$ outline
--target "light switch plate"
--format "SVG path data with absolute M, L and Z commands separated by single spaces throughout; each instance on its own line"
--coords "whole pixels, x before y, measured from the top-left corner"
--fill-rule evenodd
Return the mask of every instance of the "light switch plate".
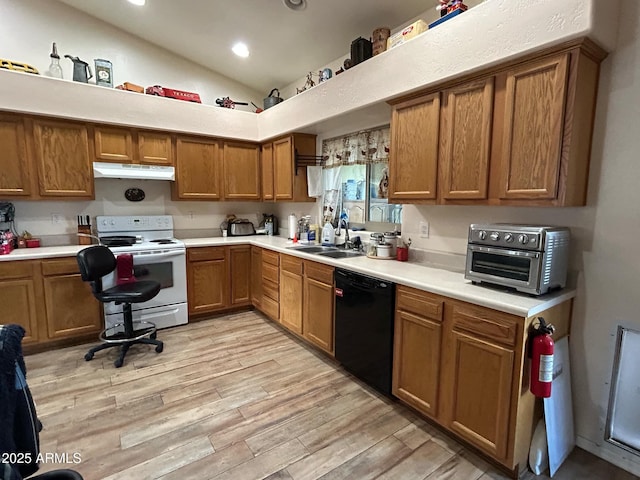
M 419 224 L 419 234 L 421 238 L 429 238 L 429 223 L 425 221 L 421 221 Z

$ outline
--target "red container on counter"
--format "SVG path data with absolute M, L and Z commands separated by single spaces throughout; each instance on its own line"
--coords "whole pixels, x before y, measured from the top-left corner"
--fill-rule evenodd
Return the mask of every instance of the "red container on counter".
M 408 247 L 397 247 L 396 253 L 396 257 L 398 261 L 408 261 L 408 255 L 409 251 Z
M 26 247 L 29 248 L 35 248 L 40 247 L 40 239 L 36 239 L 28 239 L 24 242 L 26 242 Z

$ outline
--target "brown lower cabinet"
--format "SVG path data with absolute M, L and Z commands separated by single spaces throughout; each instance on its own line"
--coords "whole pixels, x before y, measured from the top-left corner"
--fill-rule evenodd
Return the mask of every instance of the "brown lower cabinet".
M 27 347 L 44 347 L 48 344 L 53 344 L 76 339 L 85 339 L 100 332 L 103 324 L 102 306 L 92 294 L 89 285 L 81 280 L 75 257 L 63 257 L 51 259 L 26 261 L 0 262 L 0 303 L 11 306 L 3 314 L 2 324 L 16 323 L 24 327 L 26 332 L 23 343 Z
M 103 320 L 100 304 L 92 294 L 89 285 L 82 281 L 75 257 L 42 260 L 41 267 L 42 271 L 46 312 L 48 338 L 53 339 L 76 337 L 81 335 L 98 333 L 102 330 Z
M 251 304 L 250 287 L 251 246 L 222 246 L 220 247 L 206 247 L 188 248 L 187 253 L 187 275 L 188 309 L 190 317 L 204 314 L 215 313 L 234 308 Z
M 255 284 L 262 278 L 260 296 L 254 295 L 253 305 L 273 320 L 278 322 L 285 328 L 333 356 L 334 350 L 334 284 L 333 280 L 334 268 L 320 263 L 304 260 L 294 256 L 274 253 L 264 248 L 261 253 L 262 259 L 260 263 L 261 273 L 252 272 Z M 252 265 L 257 265 L 258 261 L 256 257 Z
M 303 264 L 304 269 L 303 286 L 303 337 L 328 353 L 334 355 L 334 268 L 326 265 L 305 260 Z
M 526 357 L 527 332 L 535 317 L 526 318 L 508 314 L 403 286 L 397 286 L 393 378 L 393 394 L 446 429 L 480 450 L 515 473 L 525 469 L 533 429 L 542 409 L 536 407 L 536 399 L 529 391 L 529 361 Z M 556 326 L 556 340 L 568 333 L 571 310 L 571 300 L 539 314 Z

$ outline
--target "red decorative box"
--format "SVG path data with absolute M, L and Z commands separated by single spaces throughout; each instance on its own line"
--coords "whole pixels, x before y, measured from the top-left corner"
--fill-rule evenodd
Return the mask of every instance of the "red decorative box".
M 40 247 L 40 239 L 34 238 L 36 239 L 28 239 L 26 240 L 26 244 L 27 248 L 33 248 Z
M 178 90 L 168 88 L 157 85 L 145 88 L 146 94 L 154 95 L 171 98 L 198 103 L 202 103 L 198 93 L 189 92 Z

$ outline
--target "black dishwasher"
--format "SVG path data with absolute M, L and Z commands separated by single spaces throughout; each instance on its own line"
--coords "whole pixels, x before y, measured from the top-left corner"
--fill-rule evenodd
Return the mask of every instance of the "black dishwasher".
M 336 288 L 335 319 L 335 356 L 347 370 L 379 391 L 387 395 L 391 394 L 395 284 L 379 279 L 336 268 L 335 275 Z

